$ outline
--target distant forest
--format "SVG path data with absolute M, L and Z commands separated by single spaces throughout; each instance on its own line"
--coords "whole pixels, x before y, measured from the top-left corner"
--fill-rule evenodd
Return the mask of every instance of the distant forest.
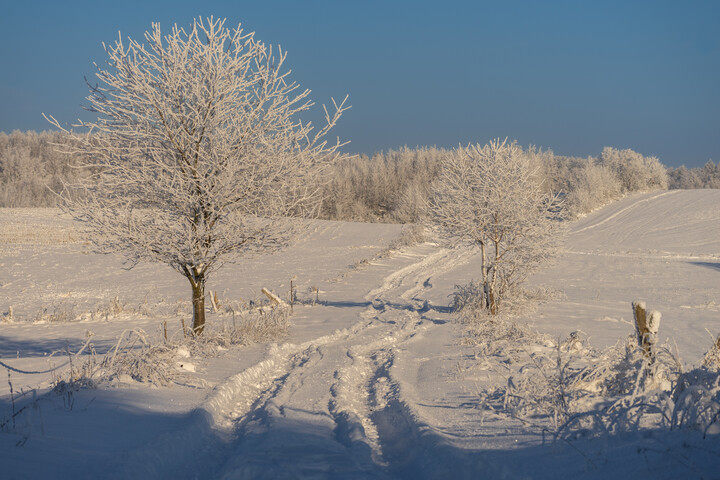
M 323 219 L 408 223 L 420 221 L 430 190 L 430 185 L 450 151 L 433 147 L 405 148 L 356 157 L 338 162 L 320 187 L 324 191 Z M 720 188 L 720 165 L 709 161 L 701 168 L 665 167 L 654 157 L 646 157 L 631 150 L 622 150 L 606 147 L 598 157 L 578 158 L 555 155 L 552 151 L 528 147 L 523 152 L 536 160 L 539 175 L 547 190 L 562 193 L 570 217 L 581 215 L 610 202 L 627 193 L 659 189 L 681 189 Z M 62 191 L 63 185 L 92 174 L 87 168 L 76 167 L 77 160 L 62 151 L 67 138 L 60 132 L 13 131 L 10 135 L 0 132 L 0 207 L 52 207 L 56 205 L 56 192 Z

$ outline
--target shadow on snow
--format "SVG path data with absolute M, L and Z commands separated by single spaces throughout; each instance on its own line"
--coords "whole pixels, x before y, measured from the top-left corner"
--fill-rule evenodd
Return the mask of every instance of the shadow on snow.
M 528 478 L 565 478 L 598 479 L 613 477 L 643 479 L 714 478 L 720 461 L 720 436 L 711 436 L 703 440 L 700 432 L 689 430 L 649 430 L 626 434 L 541 444 L 539 436 L 520 435 L 521 443 L 513 448 L 497 448 L 498 441 L 506 445 L 517 432 L 498 426 L 479 427 L 471 441 L 484 449 L 462 448 L 427 428 L 404 424 L 401 417 L 391 427 L 397 435 L 385 447 L 386 458 L 376 464 L 361 432 L 346 430 L 327 414 L 266 406 L 245 419 L 228 438 L 214 430 L 209 415 L 200 409 L 183 415 L 150 411 L 142 406 L 147 401 L 147 388 L 136 389 L 84 390 L 59 395 L 52 393 L 41 398 L 36 408 L 27 408 L 0 432 L 0 461 L 3 465 L 3 478 L 220 478 L 230 479 L 335 478 L 461 479 Z M 8 397 L 0 399 L 0 420 L 6 421 L 13 408 Z M 25 397 L 14 402 L 16 411 L 31 404 L 33 399 Z M 381 444 L 386 440 L 381 427 Z

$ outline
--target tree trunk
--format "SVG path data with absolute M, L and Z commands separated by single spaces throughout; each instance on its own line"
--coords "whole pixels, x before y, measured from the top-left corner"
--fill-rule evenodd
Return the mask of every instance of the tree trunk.
M 488 294 L 488 307 L 491 315 L 496 315 L 497 313 L 497 305 L 495 297 L 495 292 L 491 289 L 489 293 Z
M 497 299 L 496 290 L 498 270 L 498 264 L 500 253 L 500 239 L 496 237 L 492 239 L 494 247 L 494 252 L 491 281 L 489 279 L 488 299 L 489 303 L 488 307 L 491 315 L 496 315 L 498 310 L 497 305 Z
M 205 293 L 204 295 L 205 281 L 203 277 L 198 281 L 190 280 L 192 291 L 193 317 L 193 325 L 192 329 L 194 335 L 199 335 L 203 333 L 205 322 Z
M 480 241 L 481 255 L 481 262 L 482 260 L 481 269 L 482 275 L 483 293 L 482 304 L 486 307 L 484 308 L 489 308 L 489 292 L 488 275 L 487 266 L 486 247 L 484 241 Z

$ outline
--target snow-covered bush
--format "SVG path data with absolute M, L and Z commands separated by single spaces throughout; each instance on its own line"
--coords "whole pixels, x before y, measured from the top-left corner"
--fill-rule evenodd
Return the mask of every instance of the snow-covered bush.
M 671 429 L 688 428 L 698 430 L 704 435 L 720 433 L 720 369 L 704 365 L 684 373 L 681 360 L 665 345 L 654 347 L 652 359 L 638 344 L 636 334 L 629 335 L 625 341 L 599 351 L 591 348 L 580 332 L 574 332 L 565 340 L 560 342 L 503 316 L 493 317 L 485 315 L 470 324 L 465 344 L 474 346 L 479 368 L 494 375 L 496 381 L 479 392 L 480 403 L 497 414 L 522 420 L 524 424 L 566 440 L 582 437 L 594 437 L 647 429 Z
M 200 381 L 188 375 L 195 369 L 192 359 L 213 356 L 233 346 L 245 345 L 277 339 L 287 334 L 290 323 L 290 310 L 287 305 L 273 306 L 265 304 L 250 305 L 244 303 L 230 305 L 218 314 L 219 320 L 208 327 L 203 335 L 194 335 L 182 324 L 182 329 L 178 323 L 170 333 L 165 322 L 160 336 L 151 335 L 139 328 L 125 330 L 103 357 L 95 352 L 90 333 L 86 343 L 78 353 L 69 355 L 69 368 L 54 380 L 60 389 L 92 387 L 104 383 L 116 384 L 130 381 L 162 386 L 175 382 L 190 383 Z
M 376 153 L 369 157 L 364 155 L 339 161 L 329 172 L 329 177 L 323 185 L 323 216 L 327 219 L 365 221 L 382 221 L 404 223 L 417 222 L 423 214 L 429 193 L 430 184 L 439 170 L 442 157 L 447 152 L 436 148 L 419 148 L 412 149 L 405 147 L 401 149 Z
M 702 167 L 688 168 L 683 165 L 677 168 L 668 167 L 669 189 L 689 189 L 712 188 L 720 188 L 720 161 L 716 165 L 711 159 Z
M 666 169 L 655 156 L 646 157 L 630 149 L 620 150 L 610 147 L 604 147 L 600 157 L 600 164 L 610 168 L 616 175 L 620 183 L 622 193 L 655 190 L 668 188 L 668 178 Z
M 390 249 L 398 249 L 402 247 L 415 245 L 427 241 L 428 235 L 424 226 L 420 224 L 407 224 L 409 225 L 404 225 L 398 237 L 391 241 L 388 247 Z
M 208 339 L 200 338 L 194 339 L 196 342 L 215 343 L 221 346 L 239 345 L 246 345 L 278 338 L 286 335 L 290 326 L 291 311 L 289 305 L 271 305 L 267 304 L 256 306 L 244 305 L 238 309 L 234 308 L 226 309 L 218 325 L 211 329 Z
M 551 151 L 537 152 L 535 154 L 543 164 L 543 176 L 549 192 L 559 193 L 563 197 L 569 218 L 574 218 L 610 203 L 627 193 L 668 188 L 668 172 L 656 157 L 646 157 L 631 150 L 622 150 L 606 147 L 598 160 L 592 157 L 584 158 L 556 156 Z
M 565 204 L 570 217 L 576 217 L 605 205 L 617 199 L 622 195 L 620 181 L 611 169 L 604 165 L 600 165 L 589 159 L 582 167 L 569 172 L 569 182 L 572 186 L 565 198 Z
M 479 268 L 483 286 L 481 294 L 485 296 L 484 302 L 490 314 L 497 314 L 504 300 L 521 285 L 527 276 L 556 254 L 561 230 L 559 219 L 563 217 L 561 205 L 556 194 L 546 192 L 541 177 L 542 165 L 536 156 L 527 154 L 514 142 L 497 139 L 483 146 L 478 144 L 459 148 L 447 154 L 438 178 L 432 185 L 432 195 L 429 202 L 429 222 L 440 234 L 447 243 L 468 245 L 479 250 L 481 262 Z
M 453 293 L 451 295 L 451 306 L 454 312 L 458 312 L 461 320 L 465 323 L 473 322 L 480 316 L 482 311 L 487 309 L 487 302 L 483 283 L 472 280 L 467 284 L 461 285 L 455 285 Z
M 148 334 L 140 329 L 132 329 L 122 333 L 115 346 L 100 363 L 94 376 L 95 382 L 106 381 L 122 381 L 128 377 L 134 381 L 156 385 L 167 385 L 181 374 L 181 370 L 175 367 L 175 358 L 178 350 L 178 346 L 152 342 Z
M 74 311 L 74 305 L 57 305 L 51 308 L 43 308 L 38 312 L 33 320 L 33 323 L 68 323 L 74 321 L 77 317 Z

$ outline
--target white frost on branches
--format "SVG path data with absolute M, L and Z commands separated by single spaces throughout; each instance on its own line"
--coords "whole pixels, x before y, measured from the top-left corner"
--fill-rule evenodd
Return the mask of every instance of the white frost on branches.
M 166 263 L 190 280 L 193 291 L 196 330 L 201 330 L 204 319 L 204 283 L 228 252 L 262 250 L 286 240 L 289 225 L 282 216 L 312 213 L 319 207 L 317 179 L 339 156 L 340 142 L 328 143 L 324 138 L 347 108 L 344 101 L 325 113 L 326 125 L 319 129 L 297 119 L 297 114 L 310 108 L 309 92 L 288 79 L 289 71 L 282 71 L 286 54 L 278 48 L 278 53 L 239 28 L 225 28 L 225 20 L 196 18 L 188 31 L 175 25 L 169 34 L 163 35 L 157 22 L 145 35 L 145 44 L 120 37 L 113 45 L 105 46 L 108 58 L 106 67 L 96 65 L 99 85 L 90 86 L 88 110 L 99 114 L 96 121 L 74 125 L 87 131 L 83 133 L 70 132 L 75 138 L 72 154 L 80 155 L 97 172 L 90 180 L 68 186 L 62 194 L 65 208 L 95 230 L 97 242 L 108 249 L 122 252 L 132 261 L 147 259 Z M 50 116 L 51 123 L 61 126 Z
M 516 143 L 497 139 L 483 146 L 473 145 L 459 148 L 449 154 L 444 163 L 439 177 L 434 184 L 430 205 L 430 219 L 452 243 L 471 245 L 480 249 L 482 264 L 482 303 L 492 314 L 496 314 L 503 297 L 510 292 L 557 251 L 559 223 L 555 217 L 561 214 L 557 197 L 544 191 L 540 175 L 541 164 L 535 157 L 524 152 Z

